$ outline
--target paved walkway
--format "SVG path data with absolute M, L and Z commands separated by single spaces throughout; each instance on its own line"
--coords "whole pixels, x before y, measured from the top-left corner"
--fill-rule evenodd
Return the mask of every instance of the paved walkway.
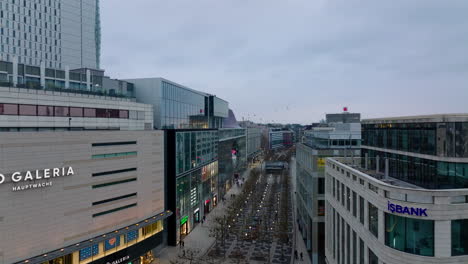
M 218 203 L 218 205 L 206 216 L 206 220 L 203 225 L 200 222 L 184 239 L 186 252 L 190 250 L 196 251 L 198 257 L 203 256 L 214 243 L 215 239 L 209 236 L 210 231 L 210 227 L 217 216 L 223 215 L 227 207 L 231 201 L 231 194 L 237 194 L 241 192 L 242 188 L 235 185 L 229 190 L 225 196 L 226 201 Z M 184 251 L 178 247 L 169 247 L 164 248 L 157 258 L 152 264 L 169 264 L 173 261 L 178 259 Z M 241 175 L 246 181 L 250 174 L 251 168 L 249 168 Z
M 295 263 L 311 264 L 311 261 L 307 252 L 306 246 L 304 241 L 302 238 L 297 224 L 296 217 L 297 210 L 296 209 L 296 198 L 295 194 L 296 190 L 296 162 L 294 157 L 290 161 L 291 167 L 290 171 L 291 175 L 292 186 L 293 196 L 293 210 L 294 226 L 294 248 L 297 250 L 299 258 L 296 261 L 293 257 L 292 263 L 297 264 Z M 302 252 L 303 256 L 303 260 L 301 262 L 300 258 L 300 254 Z

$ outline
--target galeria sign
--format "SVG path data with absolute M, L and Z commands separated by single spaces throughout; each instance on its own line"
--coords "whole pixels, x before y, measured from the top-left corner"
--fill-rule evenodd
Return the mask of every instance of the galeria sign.
M 418 208 L 403 206 L 391 203 L 392 202 L 388 201 L 388 205 L 387 207 L 388 211 L 392 212 L 393 213 L 405 214 L 419 216 L 428 216 L 426 212 L 427 210 L 427 208 Z
M 8 178 L 14 183 L 25 183 L 35 181 L 32 183 L 21 185 L 16 185 L 12 187 L 13 191 L 17 191 L 22 190 L 38 188 L 51 186 L 53 182 L 41 182 L 37 183 L 36 180 L 45 180 L 53 178 L 66 176 L 70 176 L 74 175 L 74 171 L 72 167 L 64 167 L 60 168 L 52 168 L 36 170 L 29 170 L 24 173 L 20 172 L 14 172 L 6 176 L 4 174 L 0 174 L 0 184 L 3 184 Z

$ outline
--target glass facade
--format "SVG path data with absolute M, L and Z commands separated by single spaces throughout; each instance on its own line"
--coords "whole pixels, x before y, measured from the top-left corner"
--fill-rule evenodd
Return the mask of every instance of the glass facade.
M 187 232 L 191 230 L 195 222 L 199 222 L 202 216 L 200 212 L 208 213 L 215 204 L 210 202 L 217 197 L 217 191 L 218 187 L 217 183 L 218 179 L 218 160 L 180 176 L 176 180 L 176 214 L 177 222 L 182 224 L 188 222 L 189 226 Z M 199 211 L 198 217 L 192 215 Z M 180 233 L 180 228 L 177 224 L 177 229 Z M 183 222 L 182 219 L 186 219 Z
M 460 219 L 458 220 L 452 220 L 451 223 L 451 234 L 452 246 L 451 253 L 452 251 L 452 256 L 467 255 L 468 255 L 468 219 Z
M 425 256 L 434 256 L 434 220 L 426 220 L 410 218 L 385 213 L 385 241 L 386 245 L 395 249 L 408 253 Z M 464 237 L 465 241 L 466 237 Z M 453 232 L 453 225 L 452 230 Z
M 197 128 L 209 128 L 208 120 L 205 114 L 205 101 L 206 95 L 168 82 L 162 81 L 161 117 L 161 127 L 164 129 L 174 129 Z
M 176 132 L 176 175 L 179 175 L 185 172 L 217 159 L 218 157 L 218 131 L 212 130 L 205 131 Z
M 389 176 L 420 186 L 424 188 L 435 189 L 468 188 L 468 163 L 461 163 L 437 161 L 390 153 L 365 149 L 361 149 L 362 156 L 368 155 L 369 169 L 376 169 L 376 157 L 379 156 L 379 164 L 380 172 L 384 173 L 385 167 L 385 159 L 389 159 Z M 364 163 L 365 159 L 360 160 Z M 364 167 L 366 164 L 360 164 Z
M 386 124 L 364 124 L 362 127 L 363 144 L 369 146 L 432 155 L 451 157 L 468 157 L 468 146 L 464 143 L 468 141 L 468 122 L 443 122 L 439 123 L 420 123 Z

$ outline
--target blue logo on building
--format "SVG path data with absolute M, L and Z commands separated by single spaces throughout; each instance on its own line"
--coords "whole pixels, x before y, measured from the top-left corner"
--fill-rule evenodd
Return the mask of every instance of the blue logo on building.
M 394 204 L 389 201 L 388 202 L 388 211 L 392 212 L 393 213 L 406 214 L 410 215 L 423 216 L 428 216 L 426 212 L 427 208 L 420 208 L 408 207 L 395 204 Z

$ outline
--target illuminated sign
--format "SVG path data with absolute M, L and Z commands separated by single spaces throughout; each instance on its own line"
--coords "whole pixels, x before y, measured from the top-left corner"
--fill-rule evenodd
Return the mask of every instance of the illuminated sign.
M 426 212 L 427 208 L 418 208 L 403 206 L 391 203 L 392 202 L 388 201 L 387 210 L 393 213 L 406 214 L 420 216 L 428 216 Z
M 188 216 L 183 217 L 180 221 L 180 225 L 182 225 L 187 222 L 188 218 Z
M 17 183 L 18 185 L 13 186 L 12 189 L 14 191 L 20 191 L 30 189 L 41 188 L 45 187 L 52 186 L 52 181 L 40 182 L 35 181 L 42 180 L 47 180 L 53 178 L 66 176 L 70 176 L 74 175 L 74 171 L 72 167 L 63 167 L 61 168 L 50 168 L 38 170 L 29 170 L 24 173 L 20 172 L 14 172 L 8 175 L 0 174 L 0 184 L 2 184 L 9 178 L 11 183 Z
M 318 158 L 317 161 L 317 165 L 320 169 L 321 168 L 325 167 L 325 158 Z
M 125 261 L 130 259 L 130 256 L 127 256 L 120 258 L 111 262 L 107 262 L 106 264 L 119 264 L 124 262 Z

